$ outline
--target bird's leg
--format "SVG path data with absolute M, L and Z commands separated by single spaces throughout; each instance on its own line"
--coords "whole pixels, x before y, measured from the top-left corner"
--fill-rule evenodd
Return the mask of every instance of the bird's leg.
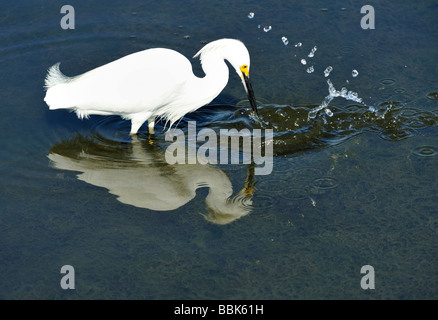
M 145 121 L 150 117 L 150 113 L 139 113 L 134 115 L 131 119 L 131 130 L 130 134 L 133 135 L 137 134 L 138 131 Z
M 148 119 L 148 125 L 149 133 L 150 135 L 154 134 L 154 133 L 155 117 L 152 117 Z
M 242 190 L 245 196 L 250 197 L 248 196 L 253 196 L 254 190 L 255 192 L 254 179 L 254 171 L 255 165 L 253 162 L 248 166 L 247 171 L 247 175 L 245 180 L 244 187 Z
M 139 132 L 138 131 L 144 122 L 136 122 L 133 120 L 131 120 L 131 128 L 130 135 L 135 135 Z

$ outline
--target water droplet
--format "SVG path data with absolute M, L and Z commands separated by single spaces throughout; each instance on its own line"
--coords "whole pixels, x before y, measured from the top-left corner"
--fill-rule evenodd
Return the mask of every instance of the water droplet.
M 309 110 L 308 116 L 308 120 L 313 119 L 315 119 L 319 110 L 318 108 L 316 108 L 312 109 L 310 112 Z
M 311 66 L 305 70 L 308 72 L 306 73 L 310 73 L 309 74 L 314 72 L 314 68 L 315 67 Z
M 314 57 L 314 55 L 317 49 L 317 46 L 314 46 L 311 50 L 311 51 L 308 55 L 308 57 Z
M 324 13 L 328 12 L 328 8 L 321 8 L 320 11 Z
M 304 65 L 308 64 L 306 63 L 308 62 L 304 59 L 301 59 L 301 63 Z
M 357 102 L 362 103 L 363 99 L 358 97 L 358 93 L 350 91 L 349 90 L 347 97 L 347 99 L 353 101 Z
M 342 88 L 340 92 L 340 96 L 344 98 L 347 98 L 349 93 L 347 88 L 343 87 Z
M 289 43 L 288 39 L 287 39 L 284 35 L 281 39 L 284 44 L 284 45 L 288 45 Z
M 325 97 L 323 102 L 322 102 L 320 106 L 314 108 L 310 111 L 308 115 L 308 119 L 312 119 L 315 118 L 318 112 L 324 109 L 326 112 L 328 106 L 333 99 L 337 97 L 341 97 L 347 100 L 349 100 L 357 102 L 362 103 L 362 98 L 359 98 L 357 93 L 352 91 L 348 91 L 348 89 L 344 87 L 339 91 L 335 88 L 329 78 L 327 80 L 329 95 Z
M 328 77 L 331 72 L 333 69 L 333 67 L 329 66 L 324 70 L 324 76 L 327 77 Z
M 373 113 L 376 113 L 377 111 L 375 107 L 371 106 L 369 106 L 368 110 Z
M 303 43 L 299 42 L 295 44 L 295 47 L 300 47 L 303 45 L 301 44 Z
M 191 39 L 191 36 L 189 35 L 184 35 L 183 38 L 184 39 L 186 40 Z
M 326 114 L 330 117 L 334 116 L 333 115 L 333 113 L 329 108 L 325 108 L 324 110 Z
M 357 70 L 352 70 L 352 75 L 353 77 L 357 77 L 359 73 Z
M 255 18 L 254 17 L 254 13 L 252 12 L 251 12 L 248 14 L 248 18 L 251 19 Z
M 415 155 L 421 157 L 433 157 L 438 155 L 438 148 L 434 146 L 421 146 L 416 148 L 411 152 Z
M 265 26 L 263 30 L 264 32 L 268 32 L 273 28 L 270 26 Z

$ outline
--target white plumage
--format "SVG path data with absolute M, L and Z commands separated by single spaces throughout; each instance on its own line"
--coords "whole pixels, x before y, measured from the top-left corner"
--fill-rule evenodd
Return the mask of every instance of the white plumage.
M 45 101 L 51 110 L 58 109 L 69 109 L 75 111 L 79 118 L 86 118 L 90 115 L 118 115 L 131 121 L 131 134 L 136 134 L 145 121 L 149 121 L 149 131 L 153 133 L 155 117 L 163 118 L 170 122 L 170 126 L 185 115 L 209 103 L 220 94 L 228 82 L 229 70 L 224 60 L 228 60 L 241 78 L 254 112 L 257 111 L 254 96 L 249 78 L 250 57 L 248 51 L 242 42 L 232 39 L 221 39 L 212 42 L 203 47 L 194 57 L 199 57 L 206 77 L 200 78 L 194 75 L 190 61 L 181 54 L 173 50 L 162 48 L 150 49 L 131 54 L 78 76 L 68 77 L 62 74 L 57 63 L 49 69 L 45 81 L 46 92 Z

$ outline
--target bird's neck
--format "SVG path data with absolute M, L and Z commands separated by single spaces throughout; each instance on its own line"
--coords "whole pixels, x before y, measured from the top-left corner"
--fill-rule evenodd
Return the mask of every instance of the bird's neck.
M 223 59 L 212 57 L 212 58 L 202 61 L 202 67 L 206 77 L 199 78 L 196 84 L 197 88 L 196 90 L 204 97 L 206 102 L 204 104 L 210 103 L 213 99 L 217 97 L 225 87 L 227 85 L 229 77 L 229 71 L 228 67 Z

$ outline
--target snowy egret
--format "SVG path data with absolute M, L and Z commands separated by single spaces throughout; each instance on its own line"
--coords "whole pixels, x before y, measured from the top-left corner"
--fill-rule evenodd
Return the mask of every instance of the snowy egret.
M 69 109 L 75 112 L 80 119 L 86 118 L 90 115 L 118 115 L 131 121 L 131 134 L 136 134 L 144 122 L 148 121 L 150 134 L 154 132 L 154 122 L 157 117 L 170 121 L 170 127 L 187 113 L 192 112 L 209 103 L 225 88 L 229 78 L 229 71 L 225 59 L 231 64 L 241 79 L 253 111 L 257 114 L 257 107 L 252 87 L 249 79 L 250 59 L 248 50 L 241 41 L 233 39 L 222 39 L 207 43 L 193 58 L 199 57 L 206 77 L 200 78 L 194 75 L 190 61 L 183 55 L 173 50 L 162 48 L 154 48 L 131 54 L 75 77 L 68 77 L 62 74 L 58 63 L 49 68 L 45 81 L 46 95 L 44 99 L 51 110 L 58 109 Z

